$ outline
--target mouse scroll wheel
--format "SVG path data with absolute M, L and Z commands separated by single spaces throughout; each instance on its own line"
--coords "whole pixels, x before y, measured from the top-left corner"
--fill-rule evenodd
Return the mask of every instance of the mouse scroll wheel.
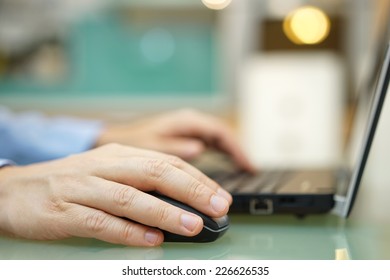
M 229 220 L 227 215 L 224 216 L 219 218 L 213 218 L 213 222 L 214 221 L 221 227 L 225 226 L 229 224 Z

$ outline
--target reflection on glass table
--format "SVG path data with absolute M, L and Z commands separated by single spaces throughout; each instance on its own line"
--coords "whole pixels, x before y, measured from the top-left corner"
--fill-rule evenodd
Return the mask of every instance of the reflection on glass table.
M 351 220 L 346 221 L 331 215 L 310 216 L 303 219 L 292 216 L 284 216 L 262 217 L 242 215 L 231 215 L 231 229 L 220 239 L 211 243 L 166 243 L 157 248 L 147 248 L 127 247 L 120 245 L 115 245 L 91 239 L 75 238 L 59 241 L 41 241 L 21 240 L 4 237 L 0 237 L 0 259 L 91 259 L 128 259 L 148 260 L 157 259 L 178 259 L 182 260 L 195 259 L 207 260 L 218 259 L 299 259 L 335 259 L 335 253 L 337 249 L 344 249 L 351 259 L 390 259 L 390 227 L 384 225 L 380 227 Z

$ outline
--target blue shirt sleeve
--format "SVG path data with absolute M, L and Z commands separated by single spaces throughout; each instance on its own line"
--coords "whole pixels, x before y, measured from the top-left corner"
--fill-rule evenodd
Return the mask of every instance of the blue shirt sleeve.
M 16 114 L 4 107 L 0 106 L 0 157 L 12 161 L 17 164 L 22 165 L 44 161 L 55 159 L 82 152 L 88 150 L 94 145 L 103 125 L 101 121 L 86 120 L 67 117 L 61 117 L 49 118 L 37 112 L 29 112 Z

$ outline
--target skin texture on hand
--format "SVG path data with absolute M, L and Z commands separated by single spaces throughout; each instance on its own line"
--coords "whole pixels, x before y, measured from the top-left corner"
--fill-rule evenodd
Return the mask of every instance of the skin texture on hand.
M 11 166 L 0 169 L 0 231 L 7 234 L 30 239 L 48 240 L 61 239 L 73 236 L 96 238 L 107 242 L 138 246 L 158 246 L 164 241 L 160 229 L 187 236 L 195 235 L 201 231 L 203 222 L 198 216 L 168 204 L 146 193 L 156 191 L 185 203 L 212 217 L 220 217 L 227 214 L 232 197 L 218 185 L 199 171 L 179 158 L 162 153 L 114 144 L 109 144 L 81 154 L 54 161 L 26 166 Z
M 198 112 L 190 109 L 184 109 L 177 111 L 171 112 L 144 120 L 128 124 L 108 126 L 103 132 L 97 142 L 97 146 L 112 143 L 119 143 L 158 151 L 178 156 L 186 160 L 191 160 L 203 152 L 208 147 L 212 147 L 220 150 L 231 156 L 238 166 L 244 170 L 253 171 L 254 168 L 244 154 L 231 128 L 225 123 L 216 117 Z

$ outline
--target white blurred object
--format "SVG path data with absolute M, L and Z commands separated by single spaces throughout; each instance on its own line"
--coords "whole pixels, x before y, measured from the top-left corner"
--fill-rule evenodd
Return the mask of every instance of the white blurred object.
M 341 160 L 342 140 L 342 121 L 345 80 L 343 65 L 339 57 L 334 54 L 326 52 L 314 52 L 312 53 L 276 53 L 256 56 L 247 61 L 243 68 L 239 91 L 239 112 L 242 141 L 248 155 L 255 165 L 262 167 L 324 167 L 336 164 Z
M 267 5 L 268 11 L 270 17 L 281 18 L 285 16 L 290 12 L 295 9 L 305 4 L 305 1 L 301 0 L 291 0 L 287 1 L 283 0 L 273 0 L 271 1 L 267 1 Z
M 231 0 L 202 0 L 203 4 L 210 9 L 220 10 L 226 8 L 231 2 Z

